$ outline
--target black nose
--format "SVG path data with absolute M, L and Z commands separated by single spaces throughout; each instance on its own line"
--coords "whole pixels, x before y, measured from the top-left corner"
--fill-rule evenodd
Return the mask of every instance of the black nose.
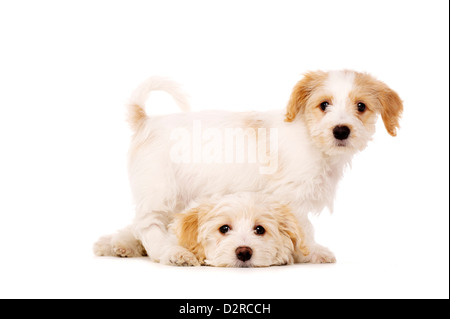
M 251 259 L 252 255 L 253 252 L 251 248 L 247 246 L 239 246 L 235 251 L 236 255 L 238 259 L 245 262 L 246 261 L 250 259 Z
M 333 134 L 335 138 L 339 140 L 343 140 L 347 139 L 350 134 L 350 128 L 347 126 L 336 126 L 333 130 Z

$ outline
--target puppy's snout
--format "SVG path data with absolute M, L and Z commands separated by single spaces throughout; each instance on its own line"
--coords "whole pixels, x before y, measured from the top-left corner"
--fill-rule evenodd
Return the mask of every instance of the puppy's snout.
M 334 126 L 333 133 L 334 137 L 339 140 L 343 140 L 347 139 L 350 134 L 350 128 L 347 126 L 343 125 L 339 125 L 335 127 Z
M 252 255 L 253 252 L 251 248 L 247 246 L 239 246 L 235 251 L 236 255 L 238 259 L 245 262 L 246 261 L 250 259 L 251 259 Z

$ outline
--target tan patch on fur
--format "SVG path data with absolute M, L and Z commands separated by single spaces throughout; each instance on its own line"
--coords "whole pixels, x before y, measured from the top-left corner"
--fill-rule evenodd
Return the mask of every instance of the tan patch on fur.
M 309 131 L 311 131 L 313 126 L 317 124 L 325 115 L 325 113 L 320 107 L 321 102 L 328 102 L 331 106 L 333 103 L 333 97 L 329 95 L 325 94 L 317 94 L 310 97 L 303 108 L 302 116 Z M 323 136 L 319 136 L 320 141 L 319 142 L 323 144 L 325 143 Z
M 297 219 L 293 214 L 288 206 L 284 205 L 280 205 L 275 208 L 276 214 L 277 212 L 276 218 L 279 225 L 280 234 L 281 233 L 289 237 L 293 244 L 295 250 L 298 250 L 305 256 L 309 255 L 309 251 L 305 244 L 305 236 L 303 230 L 299 224 Z
M 291 122 L 295 119 L 296 115 L 300 112 L 305 108 L 312 93 L 313 92 L 323 85 L 324 82 L 327 77 L 327 72 L 317 71 L 315 72 L 310 72 L 305 74 L 302 80 L 301 80 L 295 85 L 291 94 L 290 99 L 288 103 L 285 118 L 285 122 Z
M 202 265 L 206 258 L 203 245 L 198 241 L 198 235 L 199 219 L 214 207 L 205 204 L 192 209 L 185 213 L 179 214 L 175 217 L 176 221 L 176 227 L 175 231 L 178 237 L 178 241 L 180 245 L 192 252 L 197 258 Z
M 147 116 L 143 107 L 139 105 L 135 104 L 129 104 L 128 107 L 128 121 L 133 131 L 137 131 L 142 124 L 147 118 Z
M 350 95 L 350 98 L 356 103 L 360 101 L 366 104 L 368 110 L 365 112 L 376 112 L 381 114 L 382 119 L 389 134 L 396 137 L 396 130 L 400 127 L 399 122 L 403 109 L 403 105 L 402 101 L 396 92 L 391 89 L 384 83 L 367 74 L 361 73 L 356 73 L 355 80 L 355 87 L 353 91 Z M 363 122 L 370 119 L 370 114 L 364 115 L 364 112 L 361 116 Z
M 265 153 L 266 157 L 270 157 L 270 152 L 271 148 L 270 141 L 270 129 L 264 120 L 256 118 L 257 113 L 250 112 L 243 120 L 243 127 L 252 129 L 255 133 L 256 141 L 255 139 L 256 145 L 256 154 L 257 160 L 259 155 L 260 149 L 261 148 L 265 149 Z M 264 127 L 266 135 L 262 138 L 263 131 L 259 131 Z M 248 154 L 248 150 L 246 148 L 245 153 Z
M 261 119 L 255 118 L 255 115 L 256 117 L 258 113 L 250 112 L 243 118 L 243 127 L 246 128 L 250 128 L 254 129 L 256 133 L 258 132 L 258 128 L 264 128 L 266 127 L 265 122 Z

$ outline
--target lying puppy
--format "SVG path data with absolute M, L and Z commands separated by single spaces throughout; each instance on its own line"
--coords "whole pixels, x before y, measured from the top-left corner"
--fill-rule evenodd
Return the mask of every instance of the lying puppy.
M 169 226 L 169 239 L 172 243 L 172 248 L 161 257 L 161 261 L 167 264 L 186 266 L 205 265 L 227 267 L 254 267 L 293 264 L 295 255 L 301 254 L 307 255 L 308 251 L 304 244 L 304 237 L 303 232 L 297 220 L 288 207 L 261 194 L 251 193 L 239 193 L 225 196 L 221 198 L 203 200 L 200 204 L 195 203 L 183 212 L 175 215 L 174 219 Z M 113 235 L 104 237 L 94 246 L 95 254 L 100 255 L 127 257 L 145 256 L 146 252 L 139 240 L 135 239 L 131 228 L 126 228 Z
M 309 72 L 295 85 L 285 110 L 265 112 L 244 112 L 240 113 L 221 111 L 187 112 L 163 116 L 147 117 L 144 108 L 146 100 L 152 90 L 162 90 L 172 95 L 182 110 L 187 111 L 189 107 L 185 95 L 176 84 L 166 78 L 150 78 L 135 90 L 129 104 L 129 121 L 134 132 L 129 153 L 129 177 L 136 208 L 136 216 L 128 232 L 130 239 L 142 243 L 141 251 L 145 250 L 152 259 L 167 263 L 178 260 L 179 245 L 170 239 L 169 224 L 177 213 L 182 212 L 192 200 L 242 192 L 256 192 L 272 195 L 291 209 L 305 233 L 305 244 L 310 254 L 299 254 L 297 262 L 326 263 L 335 262 L 335 256 L 331 251 L 315 242 L 313 228 L 307 216 L 310 212 L 319 213 L 326 207 L 332 209 L 335 192 L 345 167 L 349 165 L 354 154 L 364 149 L 374 133 L 377 119 L 380 114 L 389 134 L 395 137 L 403 107 L 400 97 L 385 84 L 364 73 L 345 70 L 328 72 Z

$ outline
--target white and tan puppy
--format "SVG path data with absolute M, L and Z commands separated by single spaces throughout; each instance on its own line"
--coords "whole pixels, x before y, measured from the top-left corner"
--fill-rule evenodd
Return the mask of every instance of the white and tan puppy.
M 222 196 L 218 198 L 210 198 L 196 202 L 192 202 L 185 211 L 177 214 L 168 228 L 168 240 L 172 242 L 172 246 L 162 259 L 166 263 L 182 266 L 191 266 L 204 265 L 224 267 L 257 267 L 292 264 L 296 255 L 300 254 L 307 255 L 308 251 L 304 244 L 304 234 L 296 218 L 287 206 L 281 204 L 272 198 L 261 193 L 251 193 L 247 192 Z M 95 251 L 99 255 L 126 257 L 142 256 L 146 255 L 146 251 L 139 241 L 135 239 L 130 228 L 125 228 L 113 235 L 103 237 L 95 246 Z
M 304 234 L 297 220 L 288 207 L 260 193 L 236 193 L 238 194 L 226 195 L 219 199 L 208 199 L 181 213 L 176 215 L 173 230 L 177 237 L 178 243 L 194 254 L 199 263 L 206 265 L 230 267 L 255 267 L 292 264 L 296 254 L 308 255 L 308 251 L 304 244 Z M 176 258 L 177 262 L 183 262 L 189 265 L 196 264 L 189 262 L 189 258 L 185 261 L 181 258 Z
M 377 119 L 380 114 L 388 133 L 395 137 L 403 107 L 400 97 L 385 84 L 364 73 L 345 70 L 328 72 L 309 72 L 295 85 L 286 109 L 267 112 L 246 112 L 238 113 L 222 111 L 187 112 L 164 116 L 147 117 L 144 109 L 145 101 L 152 90 L 163 90 L 171 94 L 184 112 L 189 109 L 185 96 L 176 84 L 166 78 L 151 78 L 138 87 L 132 96 L 129 106 L 129 121 L 134 132 L 129 153 L 129 177 L 136 208 L 136 216 L 132 224 L 124 230 L 130 240 L 142 244 L 141 252 L 124 251 L 123 255 L 140 255 L 144 250 L 154 260 L 169 264 L 174 263 L 181 246 L 175 241 L 170 239 L 169 225 L 177 214 L 184 211 L 191 201 L 204 198 L 215 198 L 239 192 L 256 192 L 273 196 L 292 210 L 305 234 L 304 243 L 310 254 L 299 254 L 295 261 L 318 263 L 335 262 L 335 256 L 331 251 L 315 242 L 313 228 L 308 218 L 309 213 L 320 213 L 324 207 L 332 208 L 336 188 L 345 168 L 351 161 L 354 154 L 364 149 L 374 133 Z M 105 242 L 108 248 L 113 237 L 105 237 L 94 247 L 95 252 L 101 255 Z

